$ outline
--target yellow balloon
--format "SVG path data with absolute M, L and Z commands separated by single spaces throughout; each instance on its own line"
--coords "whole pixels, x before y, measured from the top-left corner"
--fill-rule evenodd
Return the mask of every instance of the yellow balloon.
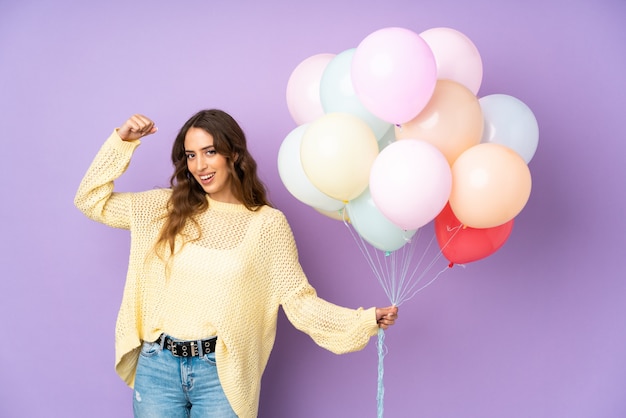
M 438 80 L 433 95 L 425 108 L 412 120 L 395 128 L 396 139 L 404 139 L 408 138 L 425 140 L 436 146 L 444 155 L 451 166 L 460 154 L 471 147 L 480 143 L 484 127 L 484 123 L 482 111 L 478 98 L 466 86 L 451 80 Z
M 326 114 L 312 122 L 304 133 L 301 142 L 300 156 L 303 170 L 313 185 L 318 189 L 332 198 L 346 202 L 356 198 L 368 187 L 370 169 L 379 151 L 376 137 L 372 130 L 367 123 L 353 115 L 339 112 Z
M 513 150 L 503 145 L 492 143 L 482 143 L 467 150 L 458 157 L 452 167 L 452 186 L 449 202 L 452 209 L 457 218 L 465 225 L 474 228 L 489 228 L 501 225 L 509 221 L 519 214 L 528 201 L 531 190 L 531 176 L 529 168 L 523 158 Z

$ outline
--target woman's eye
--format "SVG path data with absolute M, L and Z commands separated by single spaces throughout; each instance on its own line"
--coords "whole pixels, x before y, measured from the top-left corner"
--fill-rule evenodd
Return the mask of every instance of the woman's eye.
M 217 153 L 215 149 L 211 149 L 206 151 L 207 155 L 215 155 Z
M 186 154 L 186 157 L 188 160 L 193 158 L 195 155 L 193 154 Z

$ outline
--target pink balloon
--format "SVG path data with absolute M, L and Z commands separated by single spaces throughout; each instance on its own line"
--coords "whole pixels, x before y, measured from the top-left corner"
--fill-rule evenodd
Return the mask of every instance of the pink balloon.
M 435 58 L 429 46 L 419 35 L 407 29 L 394 27 L 377 30 L 366 37 L 357 47 L 353 59 L 351 71 L 353 85 L 356 93 L 363 105 L 372 113 L 384 121 L 395 124 L 402 124 L 414 118 L 427 104 L 434 90 L 437 77 L 437 71 Z
M 333 54 L 324 53 L 312 56 L 302 61 L 293 71 L 288 81 L 286 92 L 286 98 L 288 109 L 294 121 L 299 125 L 311 122 L 324 114 L 320 96 L 320 87 L 322 75 L 327 65 L 336 56 Z
M 482 59 L 477 48 L 471 40 L 464 34 L 454 29 L 445 27 L 437 27 L 425 31 L 419 34 L 430 47 L 435 57 L 437 69 L 437 78 L 455 81 L 465 86 L 476 96 L 482 83 L 483 71 Z
M 370 194 L 380 212 L 396 225 L 405 230 L 417 229 L 423 226 L 435 218 L 445 206 L 449 197 L 452 185 L 452 177 L 450 167 L 445 157 L 435 146 L 424 140 L 412 139 L 405 139 L 392 143 L 382 150 L 374 161 L 370 173 Z

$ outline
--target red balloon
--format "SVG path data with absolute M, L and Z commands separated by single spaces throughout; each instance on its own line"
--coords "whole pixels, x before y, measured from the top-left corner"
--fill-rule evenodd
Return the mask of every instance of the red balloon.
M 448 203 L 435 219 L 434 224 L 435 232 L 438 244 L 443 254 L 450 262 L 450 268 L 454 263 L 461 264 L 472 262 L 486 257 L 494 253 L 506 242 L 513 228 L 513 219 L 501 225 L 488 228 L 473 228 L 464 226 L 456 217 Z

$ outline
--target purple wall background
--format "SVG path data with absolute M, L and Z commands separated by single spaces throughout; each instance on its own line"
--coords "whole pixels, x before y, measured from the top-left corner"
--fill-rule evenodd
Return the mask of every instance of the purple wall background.
M 387 300 L 345 227 L 298 202 L 286 191 L 278 176 L 276 158 L 281 141 L 295 126 L 286 107 L 285 88 L 290 73 L 301 60 L 321 52 L 337 53 L 357 45 L 369 32 L 395 25 L 419 32 L 437 26 L 453 27 L 473 39 L 484 61 L 484 79 L 479 95 L 505 93 L 521 99 L 534 111 L 540 126 L 539 148 L 531 164 L 533 192 L 504 248 L 487 259 L 450 270 L 433 285 L 402 306 L 400 322 L 387 335 L 388 356 L 385 361 L 386 417 L 471 418 L 614 418 L 626 416 L 626 343 L 624 182 L 626 83 L 626 3 L 620 0 L 497 1 L 493 0 L 384 1 L 320 0 L 313 2 L 110 1 L 102 2 L 24 0 L 0 2 L 0 121 L 3 189 L 0 306 L 3 340 L 0 344 L 0 417 L 131 417 L 131 393 L 114 372 L 114 324 L 123 286 L 129 243 L 127 232 L 108 228 L 85 219 L 72 205 L 73 194 L 91 159 L 111 130 L 137 111 L 156 119 L 161 132 L 143 144 L 118 189 L 139 190 L 165 185 L 170 174 L 168 158 L 172 136 L 186 118 L 202 107 L 220 107 L 232 113 L 244 126 L 274 203 L 288 215 L 299 245 L 302 263 L 321 296 L 348 307 L 386 305 Z M 260 417 L 347 417 L 376 415 L 376 340 L 361 352 L 338 357 L 325 351 L 294 329 L 281 314 L 277 343 L 264 378 Z

